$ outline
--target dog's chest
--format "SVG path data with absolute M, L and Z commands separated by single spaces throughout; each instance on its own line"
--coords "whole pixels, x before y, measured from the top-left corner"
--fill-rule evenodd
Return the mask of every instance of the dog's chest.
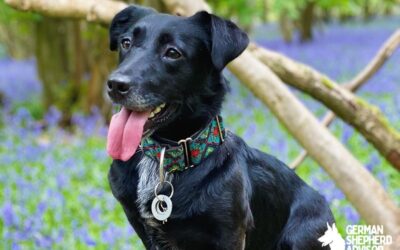
M 144 155 L 142 159 L 138 165 L 138 171 L 139 179 L 137 189 L 137 198 L 136 203 L 138 207 L 141 217 L 145 219 L 155 219 L 151 212 L 151 205 L 150 207 L 151 202 L 155 197 L 155 188 L 159 181 L 160 180 L 158 163 L 152 159 Z M 169 181 L 172 181 L 172 175 L 169 175 L 165 178 Z
M 142 160 L 138 163 L 138 169 L 139 179 L 137 189 L 137 198 L 136 202 L 141 217 L 145 219 L 145 224 L 152 229 L 146 233 L 150 233 L 148 236 L 153 238 L 154 242 L 157 242 L 157 249 L 165 249 L 178 250 L 178 248 L 172 244 L 168 239 L 167 241 L 166 232 L 162 228 L 162 223 L 156 220 L 152 214 L 151 209 L 151 203 L 155 196 L 154 190 L 160 179 L 159 174 L 159 167 L 157 162 L 146 156 L 143 156 Z M 172 182 L 173 175 L 168 175 L 165 180 Z

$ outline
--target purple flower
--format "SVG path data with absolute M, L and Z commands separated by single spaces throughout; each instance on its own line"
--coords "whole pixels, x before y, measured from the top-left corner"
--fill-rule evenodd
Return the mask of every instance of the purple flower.
M 47 123 L 50 127 L 53 127 L 59 124 L 61 117 L 62 119 L 62 115 L 61 112 L 55 107 L 53 106 L 49 108 L 49 110 L 45 116 L 45 119 Z
M 62 243 L 62 241 L 64 237 L 64 229 L 61 229 L 57 230 L 57 232 L 54 238 L 54 242 L 57 243 Z
M 376 154 L 378 153 L 373 153 L 370 158 L 370 161 L 366 164 L 366 168 L 371 172 L 372 172 L 372 170 L 380 164 L 380 159 L 378 155 Z
M 8 58 L 2 58 L 0 61 L 0 92 L 4 93 L 6 99 L 6 103 L 13 103 L 31 100 L 32 96 L 38 96 L 41 92 L 42 88 L 37 76 L 36 69 L 36 64 L 34 60 L 28 60 L 24 61 L 16 60 Z
M 257 127 L 255 123 L 256 122 L 251 122 L 253 123 L 250 123 L 243 136 L 246 139 L 251 139 L 251 137 L 255 134 Z
M 82 241 L 88 246 L 95 246 L 96 244 L 96 243 L 93 239 L 89 234 L 88 229 L 85 227 L 81 227 L 79 228 L 74 230 L 74 234 L 76 238 L 78 238 Z
M 333 181 L 329 179 L 324 181 L 320 180 L 315 174 L 311 178 L 311 186 L 313 187 L 322 194 L 329 203 L 331 203 L 335 200 L 339 200 L 344 199 L 344 195 L 340 189 L 338 189 Z
M 45 212 L 47 209 L 47 205 L 46 203 L 42 201 L 43 202 L 39 202 L 39 204 L 37 206 L 36 213 L 36 217 L 38 218 L 42 217 L 42 216 Z
M 92 208 L 89 213 L 91 220 L 95 221 L 97 223 L 101 222 L 100 217 L 101 212 L 100 209 L 96 208 Z
M 110 245 L 113 245 L 116 239 L 117 239 L 121 236 L 122 232 L 120 228 L 115 227 L 112 223 L 107 229 L 102 232 L 102 238 L 103 242 L 104 242 Z
M 12 250 L 20 250 L 21 249 L 19 245 L 15 242 L 12 242 Z
M 349 223 L 350 224 L 357 224 L 359 222 L 360 218 L 359 214 L 356 211 L 352 206 L 348 205 L 347 205 L 342 208 L 342 211 L 345 217 Z
M 389 185 L 388 177 L 386 173 L 384 172 L 380 172 L 378 173 L 377 174 L 377 178 L 382 185 L 383 185 L 384 189 L 387 189 Z
M 3 206 L 2 210 L 2 214 L 3 220 L 5 225 L 9 227 L 14 226 L 18 224 L 18 217 L 15 212 L 13 206 L 11 202 L 7 201 L 6 202 Z
M 348 125 L 345 124 L 343 127 L 342 138 L 342 142 L 346 144 L 348 144 L 350 139 L 354 132 L 354 129 Z
M 53 243 L 51 237 L 42 235 L 40 234 L 36 234 L 35 237 L 35 242 L 38 247 L 42 248 L 46 248 L 50 249 Z
M 20 108 L 19 108 L 14 116 L 15 122 L 18 124 L 22 124 L 26 126 L 28 123 L 32 121 L 32 117 L 30 113 L 26 108 L 22 107 Z
M 69 181 L 69 176 L 62 172 L 63 173 L 58 173 L 56 177 L 57 185 L 59 189 L 63 189 L 64 187 L 68 185 Z

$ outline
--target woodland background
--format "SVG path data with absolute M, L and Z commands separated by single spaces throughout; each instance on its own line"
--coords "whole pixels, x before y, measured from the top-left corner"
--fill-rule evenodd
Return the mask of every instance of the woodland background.
M 400 43 L 400 2 L 395 0 L 287 0 L 188 1 L 170 0 L 127 1 L 152 6 L 161 11 L 182 15 L 189 15 L 201 9 L 213 10 L 214 13 L 233 20 L 250 34 L 253 43 L 244 54 L 232 63 L 226 73 L 232 88 L 225 101 L 223 114 L 228 128 L 241 136 L 251 145 L 276 156 L 291 166 L 308 183 L 324 195 L 334 212 L 340 232 L 344 235 L 345 226 L 349 224 L 383 224 L 386 232 L 400 241 L 400 132 L 400 52 L 396 49 Z M 104 95 L 105 78 L 116 65 L 116 55 L 108 50 L 108 35 L 107 24 L 115 13 L 124 7 L 125 3 L 106 0 L 73 0 L 69 1 L 47 0 L 0 0 L 0 249 L 141 249 L 141 244 L 128 224 L 121 208 L 113 198 L 108 186 L 107 173 L 111 161 L 105 153 L 105 136 L 107 132 L 107 122 L 114 109 Z M 341 119 L 334 119 L 328 131 L 325 127 L 334 116 L 330 109 Z

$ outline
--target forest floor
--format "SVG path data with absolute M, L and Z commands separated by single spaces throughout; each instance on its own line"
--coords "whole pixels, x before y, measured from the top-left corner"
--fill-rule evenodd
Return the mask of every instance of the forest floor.
M 44 114 L 40 104 L 41 87 L 36 75 L 34 60 L 17 61 L 3 56 L 0 60 L 0 91 L 4 94 L 5 104 L 0 110 L 0 230 L 0 249 L 142 249 L 141 244 L 130 227 L 121 208 L 112 196 L 107 180 L 107 173 L 111 161 L 105 151 L 105 136 L 107 132 L 104 121 L 95 108 L 89 117 L 76 113 L 73 119 L 75 128 L 73 133 L 56 127 L 61 115 L 55 108 Z M 298 43 L 286 44 L 280 39 L 276 26 L 272 25 L 261 26 L 253 32 L 253 39 L 262 45 L 312 66 L 340 82 L 348 81 L 365 66 L 382 44 L 398 26 L 399 18 L 385 18 L 363 23 L 332 24 L 317 28 L 315 40 L 311 43 L 303 44 Z M 231 84 L 231 90 L 224 104 L 223 115 L 227 128 L 241 136 L 251 145 L 275 156 L 287 163 L 296 158 L 301 148 L 263 105 L 253 95 L 226 72 Z M 384 186 L 396 203 L 400 203 L 400 175 L 352 128 L 337 119 L 330 129 Z M 379 107 L 399 131 L 400 129 L 400 51 L 397 51 L 382 69 L 359 91 L 359 95 Z M 358 214 L 323 170 L 308 158 L 296 171 L 309 184 L 323 194 L 328 201 L 335 215 L 339 229 L 343 235 L 346 224 L 363 224 Z M 319 117 L 324 116 L 325 108 L 305 95 L 295 91 L 296 95 Z M 48 129 L 43 129 L 37 119 L 44 119 L 49 125 Z

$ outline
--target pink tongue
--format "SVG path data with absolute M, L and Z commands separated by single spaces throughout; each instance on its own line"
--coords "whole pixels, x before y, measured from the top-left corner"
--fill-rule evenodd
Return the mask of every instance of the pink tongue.
M 142 113 L 127 110 L 126 108 L 122 108 L 122 110 L 118 113 L 113 115 L 110 124 L 107 139 L 107 152 L 113 159 L 125 161 L 129 160 L 135 152 L 141 140 L 143 132 L 143 128 L 148 118 L 149 114 L 148 112 L 140 112 Z

